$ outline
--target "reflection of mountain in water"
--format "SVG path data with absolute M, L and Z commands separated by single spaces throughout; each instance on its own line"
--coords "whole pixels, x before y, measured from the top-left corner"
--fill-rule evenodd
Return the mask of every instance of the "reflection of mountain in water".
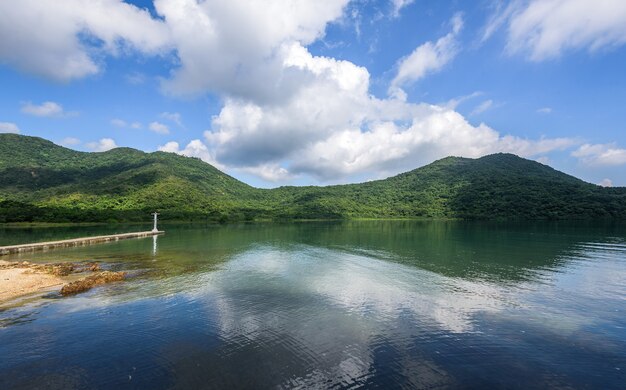
M 226 259 L 231 255 L 244 251 L 255 245 L 269 245 L 278 249 L 287 249 L 295 243 L 343 251 L 395 262 L 453 277 L 517 281 L 531 280 L 536 275 L 535 271 L 558 268 L 568 259 L 585 257 L 585 245 L 592 243 L 622 242 L 626 234 L 626 226 L 611 224 L 607 225 L 564 222 L 552 223 L 504 223 L 409 221 L 357 221 L 353 222 L 281 224 L 256 224 L 219 227 L 213 226 L 200 230 L 194 230 L 187 226 L 171 227 L 160 248 L 160 254 L 180 261 L 192 252 L 195 258 L 217 251 Z
M 153 243 L 148 240 L 133 240 L 116 243 L 40 253 L 24 254 L 7 259 L 50 261 L 97 259 L 107 261 L 118 261 L 160 269 L 165 276 L 216 267 L 237 254 L 259 245 L 267 245 L 283 250 L 297 243 L 347 252 L 399 263 L 453 277 L 506 281 L 530 281 L 537 276 L 537 271 L 558 268 L 569 259 L 585 257 L 590 245 L 625 242 L 626 225 L 611 223 L 606 224 L 578 222 L 519 222 L 515 223 L 438 221 L 354 221 L 313 223 L 218 225 L 166 225 L 167 235 L 158 238 L 158 254 L 153 254 Z M 106 234 L 137 229 L 132 226 L 95 226 L 40 229 L 4 229 L 5 240 L 22 241 L 27 237 L 41 241 L 45 239 L 75 237 L 82 234 Z
M 370 252 L 374 256 L 436 272 L 446 276 L 468 278 L 481 278 L 516 281 L 533 279 L 534 271 L 561 267 L 568 258 L 585 256 L 584 244 L 591 243 L 624 242 L 626 230 L 624 225 L 596 225 L 570 222 L 558 223 L 489 223 L 471 222 L 363 221 L 313 227 L 299 226 L 301 239 L 313 245 L 336 246 L 348 251 L 366 254 Z
M 138 279 L 33 309 L 26 322 L 18 310 L 0 313 L 0 317 L 15 318 L 0 335 L 0 344 L 10 360 L 0 361 L 0 374 L 10 372 L 8 387 L 33 387 L 49 379 L 40 376 L 52 371 L 65 380 L 67 369 L 85 370 L 80 387 L 116 387 L 131 384 L 141 389 L 176 384 L 182 387 L 293 387 L 474 388 L 513 387 L 587 387 L 610 388 L 624 382 L 624 374 L 614 368 L 623 366 L 624 292 L 624 229 L 614 226 L 395 221 L 367 221 L 342 223 L 262 224 L 196 227 L 183 225 L 165 226 L 166 235 L 158 238 L 156 255 L 153 240 L 129 240 L 111 244 L 32 254 L 41 262 L 55 258 L 78 260 L 92 258 L 121 263 L 127 268 L 151 269 L 156 277 Z M 24 346 L 37 339 L 36 354 L 47 358 L 45 373 Z M 113 369 L 109 359 L 117 356 Z

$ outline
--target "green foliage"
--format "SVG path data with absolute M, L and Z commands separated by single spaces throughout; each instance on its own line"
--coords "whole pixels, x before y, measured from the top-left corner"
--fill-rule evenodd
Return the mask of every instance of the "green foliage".
M 421 168 L 383 180 L 357 184 L 320 187 L 282 187 L 270 190 L 253 188 L 227 175 L 201 160 L 164 152 L 146 153 L 127 148 L 120 148 L 100 153 L 83 153 L 64 148 L 42 139 L 11 134 L 0 134 L 0 222 L 37 221 L 70 222 L 93 221 L 144 221 L 150 212 L 158 210 L 165 219 L 213 221 L 377 218 L 543 219 L 561 219 L 626 218 L 626 188 L 603 188 L 580 180 L 533 161 L 526 160 L 510 154 L 496 154 L 477 159 L 448 157 Z

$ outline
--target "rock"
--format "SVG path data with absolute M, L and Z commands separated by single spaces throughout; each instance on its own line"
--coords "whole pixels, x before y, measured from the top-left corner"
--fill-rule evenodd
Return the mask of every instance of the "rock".
M 86 265 L 91 272 L 93 272 L 100 271 L 101 269 L 99 263 L 95 262 L 90 262 L 92 263 L 87 263 Z
M 41 264 L 25 262 L 4 262 L 0 264 L 0 269 L 25 268 L 35 273 L 38 272 L 50 274 L 56 276 L 67 276 L 73 273 L 92 272 L 101 271 L 101 268 L 98 262 L 80 263 L 65 262 L 55 263 L 47 263 Z
M 126 273 L 124 272 L 119 272 L 103 271 L 96 274 L 91 275 L 85 278 L 70 283 L 62 287 L 61 292 L 62 295 L 71 295 L 87 291 L 96 286 L 112 282 L 124 280 Z
M 53 264 L 51 265 L 51 269 L 47 270 L 47 272 L 53 275 L 58 276 L 66 276 L 72 273 L 75 269 L 74 264 L 70 263 L 59 263 L 57 264 Z

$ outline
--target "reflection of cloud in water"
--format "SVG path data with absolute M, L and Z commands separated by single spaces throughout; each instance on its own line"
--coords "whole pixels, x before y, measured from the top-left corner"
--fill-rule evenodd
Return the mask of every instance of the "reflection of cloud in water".
M 206 302 L 207 315 L 213 316 L 221 339 L 226 340 L 237 349 L 253 342 L 267 349 L 276 344 L 289 347 L 305 367 L 321 367 L 307 372 L 305 376 L 294 378 L 284 385 L 290 387 L 324 386 L 327 380 L 345 384 L 364 383 L 375 371 L 375 350 L 393 349 L 405 367 L 412 367 L 411 372 L 405 373 L 407 383 L 427 385 L 450 383 L 444 370 L 424 355 L 416 358 L 410 355 L 412 339 L 423 331 L 446 332 L 467 332 L 472 330 L 471 313 L 476 310 L 498 310 L 504 302 L 497 287 L 447 279 L 437 274 L 379 260 L 323 249 L 299 246 L 293 251 L 280 251 L 265 247 L 237 256 L 222 270 L 206 275 L 201 288 L 189 293 L 187 298 Z M 411 326 L 412 321 L 418 321 L 419 327 Z
M 368 356 L 372 336 L 395 331 L 416 334 L 420 332 L 439 332 L 466 333 L 476 331 L 475 314 L 520 317 L 526 316 L 527 322 L 543 327 L 548 332 L 575 332 L 599 320 L 596 316 L 577 311 L 571 306 L 584 304 L 603 281 L 624 286 L 624 267 L 610 262 L 599 268 L 597 262 L 587 266 L 578 264 L 556 274 L 553 269 L 540 270 L 542 280 L 540 284 L 524 282 L 514 286 L 446 277 L 432 272 L 366 257 L 323 249 L 298 246 L 292 251 L 279 251 L 267 247 L 242 254 L 232 260 L 226 269 L 210 275 L 209 289 L 220 297 L 218 305 L 220 329 L 226 340 L 241 334 L 253 340 L 269 333 L 285 335 L 315 353 L 324 353 L 334 345 L 362 345 L 359 363 L 345 363 L 343 367 L 362 367 L 362 376 L 372 363 Z M 327 322 L 330 333 L 311 332 L 304 323 L 323 323 L 328 316 L 335 316 Z M 398 323 L 409 312 L 416 327 L 398 331 Z M 266 307 L 258 302 L 263 296 L 247 296 L 248 290 L 252 292 L 264 291 L 267 295 L 263 301 L 268 305 L 276 304 L 281 307 Z M 288 302 L 301 308 L 281 311 Z M 194 293 L 198 299 L 209 291 L 200 289 Z M 562 287 L 571 278 L 571 288 Z M 622 290 L 610 287 L 611 294 Z M 340 306 L 342 310 L 332 310 L 332 306 Z M 307 316 L 302 314 L 302 310 L 310 311 Z M 348 333 L 350 340 L 341 340 Z M 401 334 L 394 342 L 406 336 Z
M 174 339 L 159 352 L 178 373 L 189 370 L 189 378 L 197 378 L 196 361 L 216 367 L 238 366 L 246 362 L 246 373 L 235 372 L 248 378 L 289 388 L 370 385 L 383 373 L 394 377 L 388 382 L 412 387 L 457 386 L 453 364 L 437 357 L 437 349 L 466 352 L 476 360 L 481 353 L 497 355 L 483 357 L 494 364 L 507 355 L 510 343 L 528 343 L 521 331 L 533 332 L 534 344 L 548 342 L 553 335 L 560 336 L 557 348 L 568 349 L 574 334 L 587 350 L 590 342 L 599 345 L 598 356 L 613 347 L 613 338 L 620 333 L 589 335 L 584 328 L 602 321 L 620 324 L 619 313 L 610 314 L 611 304 L 624 290 L 623 250 L 582 245 L 564 261 L 567 267 L 538 269 L 536 282 L 501 283 L 450 276 L 380 259 L 393 256 L 387 253 L 365 255 L 298 244 L 277 246 L 256 245 L 213 270 L 205 268 L 171 277 L 134 280 L 57 302 L 59 313 L 98 309 L 147 298 L 143 320 L 156 325 L 169 310 L 200 322 L 199 345 L 191 343 L 184 348 Z M 164 331 L 188 331 L 170 324 Z M 605 305 L 592 306 L 601 298 Z
M 473 330 L 470 316 L 475 310 L 488 311 L 498 310 L 505 302 L 501 289 L 494 285 L 447 278 L 435 273 L 375 259 L 317 248 L 299 247 L 293 252 L 278 252 L 268 248 L 243 254 L 231 261 L 226 269 L 210 276 L 212 288 L 232 288 L 235 279 L 239 286 L 262 285 L 284 294 L 296 293 L 323 299 L 330 304 L 339 306 L 351 313 L 376 316 L 378 321 L 394 321 L 403 312 L 409 311 L 422 321 L 431 320 L 438 325 L 452 332 L 467 332 Z M 201 290 L 195 293 L 204 294 Z
M 561 335 L 566 334 L 572 335 L 586 328 L 590 328 L 605 323 L 618 322 L 623 315 L 623 307 L 626 294 L 626 270 L 623 263 L 626 258 L 626 244 L 584 243 L 577 246 L 576 250 L 568 259 L 568 268 L 561 270 L 544 270 L 542 277 L 545 284 L 541 289 L 529 287 L 523 290 L 523 296 L 515 299 L 524 301 L 526 307 L 521 314 L 527 322 L 532 322 Z M 603 328 L 603 336 L 609 336 L 608 332 L 615 327 Z
M 236 256 L 217 271 L 187 274 L 156 280 L 130 280 L 127 293 L 119 294 L 126 287 L 118 287 L 111 290 L 100 288 L 97 294 L 90 293 L 58 302 L 68 312 L 104 307 L 142 297 L 148 298 L 182 293 L 197 300 L 210 295 L 228 303 L 231 296 L 247 291 L 254 295 L 254 290 L 270 291 L 275 295 L 267 298 L 282 301 L 296 294 L 309 298 L 303 304 L 322 298 L 329 304 L 338 306 L 353 314 L 375 316 L 379 322 L 392 322 L 408 310 L 422 323 L 440 327 L 451 332 L 470 332 L 475 330 L 473 315 L 477 312 L 500 312 L 504 309 L 523 310 L 532 318 L 555 330 L 572 332 L 593 322 L 595 318 L 566 305 L 580 305 L 595 298 L 608 300 L 620 292 L 626 292 L 626 274 L 619 260 L 624 253 L 624 245 L 580 244 L 577 257 L 570 257 L 566 273 L 551 269 L 537 270 L 541 286 L 528 282 L 505 286 L 486 281 L 447 277 L 440 274 L 375 258 L 321 248 L 297 245 L 279 250 L 270 246 L 257 246 Z M 263 333 L 264 328 L 256 326 L 253 320 L 239 317 L 227 319 L 229 311 L 234 317 L 241 311 L 226 307 L 221 312 L 221 322 L 242 323 Z M 275 315 L 272 306 L 251 310 L 257 317 L 262 309 L 271 317 Z M 221 327 L 225 329 L 232 327 L 225 323 Z M 610 261 L 597 262 L 598 257 Z M 275 322 L 285 319 L 272 317 Z M 534 309 L 541 305 L 541 313 Z

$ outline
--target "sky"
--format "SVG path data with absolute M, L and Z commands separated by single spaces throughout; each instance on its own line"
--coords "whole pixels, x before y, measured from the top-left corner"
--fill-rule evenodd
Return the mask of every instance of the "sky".
M 379 179 L 408 171 L 450 155 L 475 158 L 496 152 L 508 152 L 543 163 L 592 183 L 607 186 L 626 186 L 626 2 L 622 0 L 449 0 L 154 0 L 30 0 L 0 1 L 0 131 L 42 137 L 74 150 L 100 152 L 123 146 L 150 152 L 159 150 L 198 157 L 246 183 L 260 187 L 339 184 Z

